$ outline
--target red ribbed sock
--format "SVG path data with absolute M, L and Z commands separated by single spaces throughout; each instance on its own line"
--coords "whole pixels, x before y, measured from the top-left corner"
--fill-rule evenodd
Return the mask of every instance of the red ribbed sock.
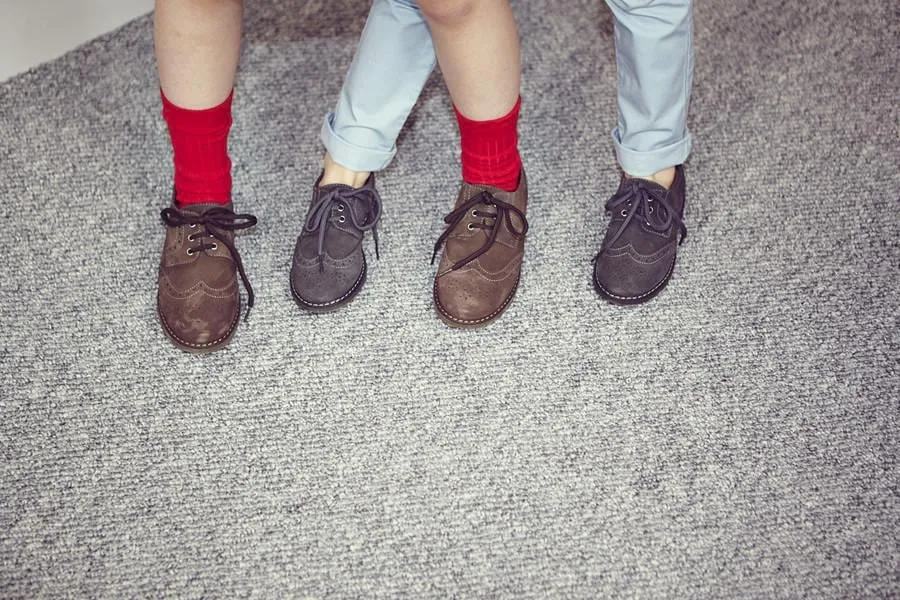
M 518 150 L 517 124 L 521 103 L 520 98 L 508 114 L 500 118 L 486 121 L 475 121 L 467 118 L 454 107 L 459 126 L 461 141 L 461 160 L 464 181 L 474 184 L 485 184 L 495 186 L 507 191 L 515 191 L 518 185 L 521 168 L 521 160 Z
M 161 91 L 163 106 L 163 116 L 168 126 L 174 154 L 175 175 L 174 179 L 176 198 L 180 204 L 192 204 L 210 202 L 225 204 L 231 200 L 231 163 L 227 148 L 227 140 L 232 122 L 231 110 L 233 91 L 222 104 L 212 108 L 200 110 L 185 109 L 172 104 Z

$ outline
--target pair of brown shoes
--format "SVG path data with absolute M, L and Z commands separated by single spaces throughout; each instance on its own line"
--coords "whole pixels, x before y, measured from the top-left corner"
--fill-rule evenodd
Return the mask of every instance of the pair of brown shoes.
M 233 213 L 231 205 L 202 204 L 179 207 L 174 204 L 161 212 L 167 231 L 159 272 L 158 313 L 164 332 L 179 347 L 190 352 L 210 352 L 228 344 L 239 322 L 240 302 L 237 278 L 238 274 L 248 292 L 248 310 L 253 304 L 253 292 L 233 243 L 235 231 L 253 226 L 257 219 L 253 215 Z M 448 227 L 435 243 L 434 257 L 443 244 L 444 248 L 434 285 L 434 301 L 438 316 L 448 325 L 467 328 L 483 326 L 500 316 L 508 306 L 518 286 L 526 232 L 527 185 L 523 171 L 517 191 L 509 192 L 487 185 L 462 184 L 453 212 L 444 217 Z M 374 191 L 374 176 L 363 189 L 345 193 L 315 186 L 310 213 L 296 245 L 291 273 L 291 292 L 300 307 L 317 313 L 339 307 L 355 297 L 365 280 L 365 260 L 361 247 L 363 232 L 375 229 L 380 213 L 380 199 Z M 349 271 L 362 273 L 355 278 L 348 276 Z

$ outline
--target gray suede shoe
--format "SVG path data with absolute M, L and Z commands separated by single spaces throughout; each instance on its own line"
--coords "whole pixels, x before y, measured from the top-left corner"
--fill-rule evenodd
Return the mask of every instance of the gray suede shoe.
M 660 292 L 668 282 L 673 272 L 677 248 L 687 235 L 682 218 L 685 202 L 685 181 L 683 167 L 678 165 L 673 183 L 669 189 L 648 180 L 623 178 L 617 191 L 606 204 L 606 209 L 612 216 L 601 248 L 594 260 L 593 281 L 596 292 L 615 304 L 635 304 L 647 301 Z
M 290 278 L 292 295 L 299 306 L 308 311 L 325 312 L 337 309 L 353 299 L 365 283 L 367 270 L 362 241 L 366 231 L 372 231 L 375 242 L 376 258 L 379 252 L 376 228 L 382 209 L 381 199 L 375 188 L 374 173 L 360 189 L 340 184 L 320 186 L 321 174 L 315 185 L 311 205 L 295 247 Z

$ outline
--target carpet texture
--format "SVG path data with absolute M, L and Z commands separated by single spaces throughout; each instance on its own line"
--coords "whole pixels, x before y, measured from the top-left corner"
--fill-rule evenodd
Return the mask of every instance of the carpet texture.
M 619 308 L 600 301 L 590 287 L 591 261 L 605 224 L 602 208 L 618 179 L 608 132 L 616 115 L 612 27 L 609 11 L 597 0 L 527 0 L 515 4 L 523 36 L 522 152 L 531 185 L 529 237 L 521 291 L 502 320 L 481 331 L 450 331 L 432 314 L 430 252 L 458 185 L 457 135 L 451 106 L 440 76 L 433 77 L 400 140 L 398 157 L 379 179 L 386 206 L 378 261 L 361 296 L 336 315 L 303 315 L 290 300 L 289 259 L 320 164 L 320 119 L 333 104 L 368 10 L 363 0 L 249 2 L 232 140 L 237 206 L 260 217 L 259 227 L 237 240 L 259 301 L 227 350 L 201 358 L 178 351 L 163 337 L 155 315 L 155 279 L 163 233 L 158 216 L 171 187 L 170 150 L 160 112 L 149 18 L 143 18 L 0 86 L 0 211 L 2 215 L 0 298 L 0 597 L 556 598 L 887 598 L 900 596 L 900 366 L 900 248 L 900 88 L 896 74 L 900 19 L 896 3 L 879 0 L 704 0 L 696 6 L 696 71 L 690 123 L 697 142 L 688 166 L 687 238 L 670 287 L 645 307 Z

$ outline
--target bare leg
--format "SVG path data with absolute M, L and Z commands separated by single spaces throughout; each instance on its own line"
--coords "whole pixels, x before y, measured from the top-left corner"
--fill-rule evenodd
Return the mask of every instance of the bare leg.
M 324 157 L 322 180 L 319 185 L 340 184 L 348 185 L 355 188 L 362 187 L 366 182 L 370 176 L 370 172 L 366 172 L 354 171 L 343 166 L 334 161 L 327 151 Z
M 491 322 L 501 314 L 512 299 L 518 286 L 526 232 L 527 187 L 518 150 L 517 126 L 519 110 L 521 58 L 517 27 L 508 0 L 419 0 L 419 5 L 429 25 L 441 70 L 454 104 L 460 135 L 460 158 L 463 182 L 451 213 L 445 217 L 448 227 L 437 240 L 434 253 L 443 245 L 443 251 L 434 281 L 433 298 L 438 317 L 452 327 L 477 327 Z
M 674 181 L 676 172 L 676 168 L 673 166 L 659 171 L 649 176 L 633 176 L 626 173 L 626 177 L 631 178 L 644 179 L 652 181 L 661 185 L 667 189 L 671 186 Z
M 242 13 L 242 0 L 156 0 L 154 19 L 155 43 L 161 87 L 168 100 L 183 108 L 197 110 L 219 105 L 228 97 L 233 87 L 240 49 Z
M 519 97 L 521 64 L 518 29 L 508 0 L 419 0 L 419 5 L 429 25 L 442 73 L 456 108 L 469 119 L 480 121 L 495 119 L 505 115 L 514 107 Z

